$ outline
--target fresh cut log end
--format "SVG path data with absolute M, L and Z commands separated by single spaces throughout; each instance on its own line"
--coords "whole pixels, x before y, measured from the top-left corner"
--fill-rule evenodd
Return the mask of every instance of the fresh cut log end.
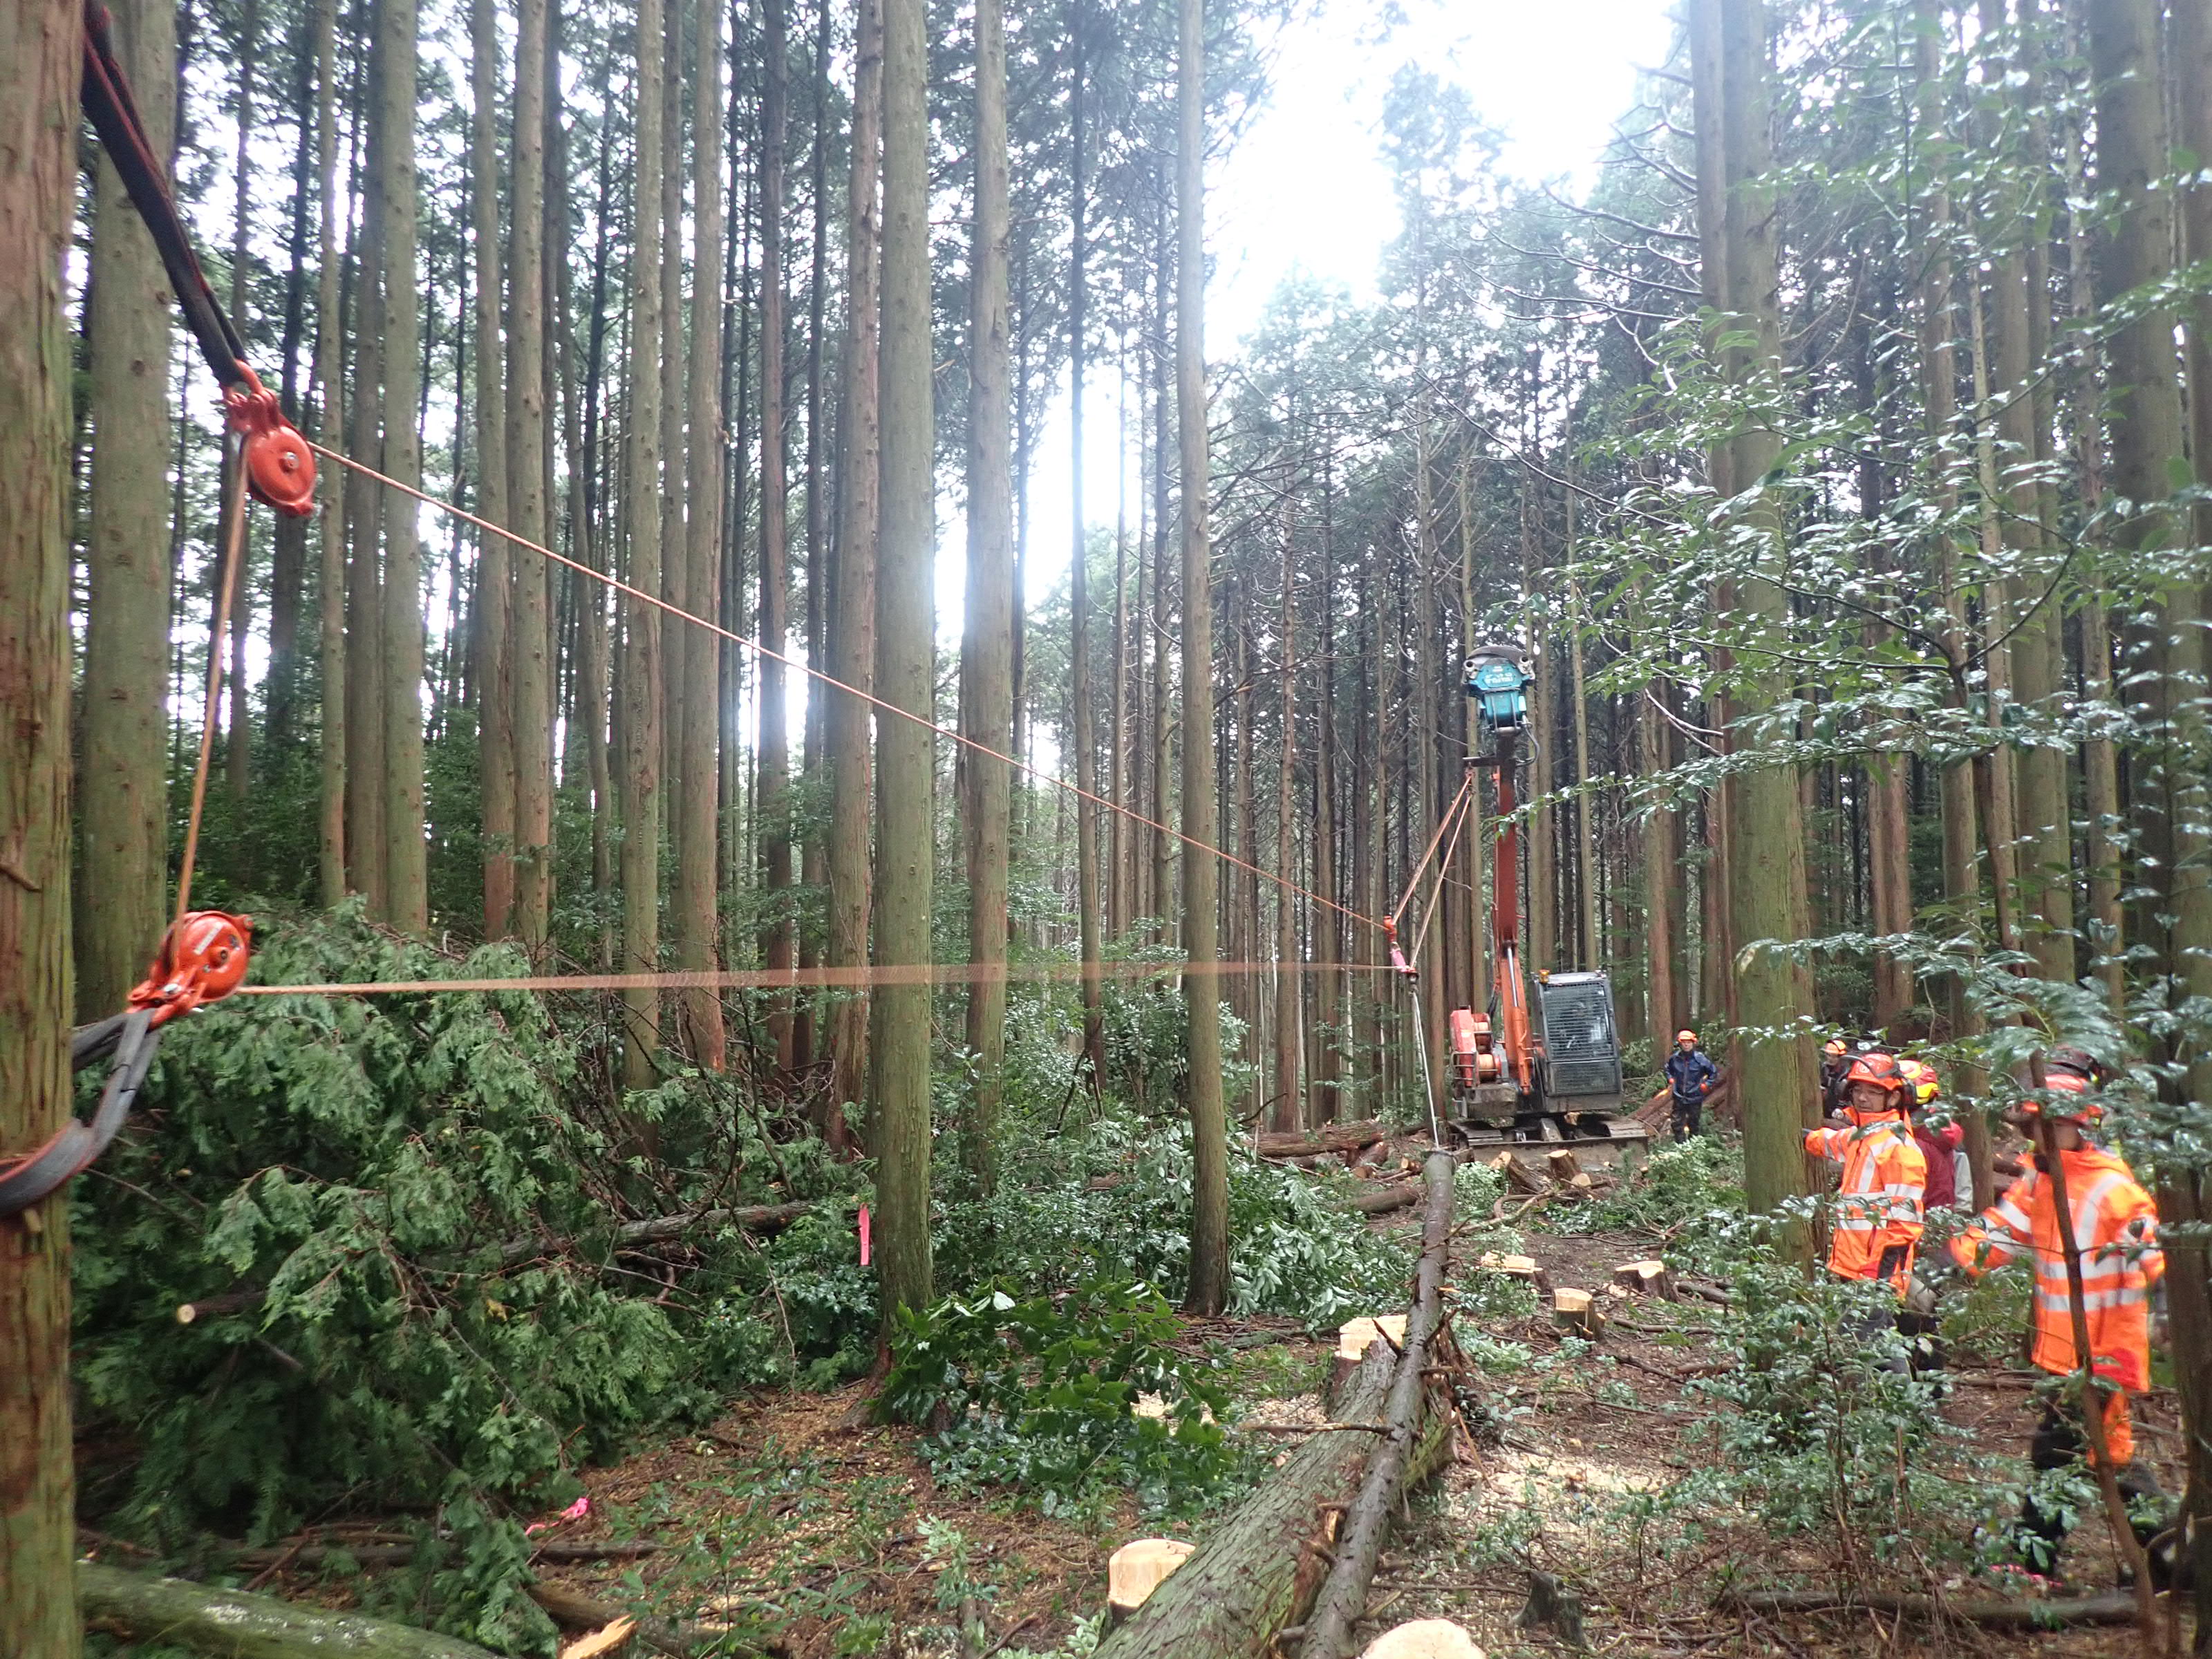
M 1449 1620 L 1431 1619 L 1402 1624 L 1380 1636 L 1364 1650 L 1360 1659 L 1486 1659 L 1484 1652 L 1463 1627 Z
M 1132 1540 L 1114 1552 L 1108 1563 L 1108 1601 L 1109 1625 L 1118 1626 L 1146 1601 L 1156 1589 L 1191 1556 L 1195 1546 L 1179 1540 L 1153 1538 Z

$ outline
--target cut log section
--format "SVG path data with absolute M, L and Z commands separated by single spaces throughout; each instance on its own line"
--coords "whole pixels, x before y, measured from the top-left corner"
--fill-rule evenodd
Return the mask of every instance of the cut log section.
M 1589 1291 L 1571 1287 L 1559 1287 L 1553 1291 L 1553 1311 L 1557 1322 L 1590 1340 L 1595 1340 L 1602 1333 L 1606 1319 L 1603 1305 Z
M 1357 1317 L 1340 1327 L 1332 1369 L 1331 1392 L 1339 1391 L 1360 1364 L 1372 1345 L 1382 1342 L 1394 1352 L 1404 1344 L 1407 1321 L 1405 1315 L 1389 1315 L 1375 1317 Z
M 1461 1626 L 1446 1620 L 1427 1619 L 1401 1625 L 1376 1639 L 1364 1651 L 1360 1659 L 1486 1659 L 1483 1650 Z
M 1417 1267 L 1415 1295 L 1391 1383 L 1385 1417 L 1389 1431 L 1370 1462 L 1357 1498 L 1345 1513 L 1334 1557 L 1304 1628 L 1299 1659 L 1348 1659 L 1393 1514 L 1410 1486 L 1425 1474 L 1417 1449 L 1425 1420 L 1451 1415 L 1430 1412 L 1429 1358 L 1432 1340 L 1443 1323 L 1443 1288 L 1448 1267 L 1454 1191 L 1453 1163 L 1448 1152 L 1431 1152 L 1424 1175 L 1426 1194 L 1421 1255 Z
M 117 1634 L 134 1642 L 161 1643 L 228 1659 L 493 1659 L 485 1649 L 453 1638 L 380 1620 L 298 1605 L 273 1597 L 228 1590 L 80 1561 L 75 1569 L 81 1613 L 86 1627 Z
M 1379 1120 L 1331 1125 L 1313 1132 L 1273 1131 L 1259 1133 L 1256 1148 L 1261 1156 L 1274 1158 L 1292 1158 L 1327 1153 L 1355 1153 L 1387 1139 L 1389 1131 Z
M 1135 1540 L 1115 1551 L 1108 1563 L 1108 1605 L 1109 1626 L 1118 1626 L 1143 1605 L 1157 1588 L 1173 1573 L 1194 1553 L 1195 1546 L 1179 1540 L 1156 1538 Z
M 1565 1147 L 1558 1147 L 1547 1153 L 1547 1164 L 1552 1178 L 1561 1184 L 1571 1184 L 1583 1172 L 1572 1150 Z
M 1676 1298 L 1677 1286 L 1673 1271 L 1663 1260 L 1651 1259 L 1625 1263 L 1616 1269 L 1613 1277 L 1614 1285 L 1632 1292 L 1645 1294 L 1668 1300 Z

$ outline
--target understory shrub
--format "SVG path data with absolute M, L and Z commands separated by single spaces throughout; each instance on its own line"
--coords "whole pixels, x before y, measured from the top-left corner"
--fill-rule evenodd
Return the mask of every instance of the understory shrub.
M 103 1526 L 167 1552 L 210 1533 L 260 1542 L 349 1507 L 428 1516 L 415 1567 L 378 1589 L 449 1629 L 498 1647 L 549 1649 L 552 1629 L 522 1593 L 527 1557 L 518 1516 L 574 1496 L 575 1468 L 660 1424 L 712 1411 L 733 1389 L 787 1375 L 794 1362 L 837 1353 L 856 1319 L 872 1328 L 872 1301 L 833 1260 L 851 1212 L 836 1201 L 764 1252 L 732 1231 L 705 1226 L 650 1251 L 617 1251 L 613 1229 L 624 1218 L 762 1200 L 767 1175 L 787 1173 L 794 1196 L 830 1196 L 838 1179 L 802 1146 L 771 1146 L 757 1115 L 732 1108 L 728 1083 L 678 1079 L 617 1103 L 588 1085 L 585 1038 L 593 1016 L 528 994 L 468 993 L 371 998 L 237 997 L 169 1029 L 131 1127 L 73 1194 L 79 1381 L 89 1430 L 130 1444 L 136 1455 L 88 1481 L 85 1504 Z M 255 943 L 257 983 L 483 977 L 527 971 L 519 952 L 486 948 L 462 963 L 377 932 L 354 910 L 262 930 Z M 631 1154 L 648 1121 L 660 1145 L 650 1168 Z M 209 1304 L 190 1324 L 174 1316 L 186 1302 Z
M 1101 1279 L 1060 1295 L 1018 1296 L 1003 1285 L 899 1315 L 881 1406 L 888 1418 L 932 1427 L 924 1449 L 939 1479 L 956 1486 L 1006 1485 L 1031 1492 L 1048 1513 L 1067 1510 L 1104 1489 L 1131 1490 L 1151 1509 L 1202 1497 L 1237 1469 L 1242 1459 L 1220 1425 L 1230 1402 L 1224 1377 L 1209 1362 L 1186 1355 L 1174 1346 L 1182 1330 L 1164 1297 L 1147 1285 Z M 1137 1410 L 1144 1395 L 1157 1397 L 1157 1415 Z
M 1009 1177 L 991 1198 L 943 1204 L 939 1211 L 939 1268 L 957 1285 L 997 1279 L 1029 1296 L 1114 1277 L 1140 1280 L 1178 1297 L 1188 1279 L 1193 1154 L 1188 1122 L 1164 1123 L 1111 1108 L 1094 1121 L 1036 1142 L 1007 1159 Z M 1297 1317 L 1316 1330 L 1403 1300 L 1408 1263 L 1402 1244 L 1376 1233 L 1332 1197 L 1330 1182 L 1266 1160 L 1231 1141 L 1229 1168 L 1231 1313 Z

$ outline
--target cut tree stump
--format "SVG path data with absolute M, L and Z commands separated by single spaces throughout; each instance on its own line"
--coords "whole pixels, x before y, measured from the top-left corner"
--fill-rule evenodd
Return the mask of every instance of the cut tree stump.
M 1616 1269 L 1613 1277 L 1615 1285 L 1632 1291 L 1671 1300 L 1675 1298 L 1677 1287 L 1673 1270 L 1662 1260 L 1651 1259 L 1625 1263 Z
M 1462 1626 L 1447 1620 L 1426 1619 L 1401 1625 L 1379 1637 L 1364 1650 L 1360 1659 L 1486 1659 L 1484 1651 Z
M 1188 1560 L 1196 1547 L 1180 1540 L 1154 1538 L 1136 1540 L 1115 1550 L 1108 1563 L 1108 1606 L 1109 1626 L 1118 1626 L 1143 1605 L 1157 1588 Z
M 1522 1281 L 1540 1296 L 1548 1296 L 1553 1287 L 1548 1273 L 1534 1258 L 1519 1255 L 1502 1255 L 1489 1251 L 1478 1259 L 1478 1267 Z
M 1562 1184 L 1572 1184 L 1583 1172 L 1572 1150 L 1565 1146 L 1551 1150 L 1547 1155 L 1547 1163 L 1553 1179 Z
M 1606 1318 L 1603 1307 L 1589 1291 L 1571 1287 L 1559 1287 L 1553 1291 L 1553 1311 L 1557 1322 L 1593 1340 L 1601 1335 Z
M 1331 1392 L 1339 1390 L 1360 1364 L 1372 1345 L 1381 1341 L 1394 1351 L 1404 1344 L 1407 1316 L 1401 1315 L 1387 1315 L 1376 1317 L 1357 1317 L 1340 1327 L 1332 1369 Z
M 1543 1176 L 1510 1151 L 1501 1152 L 1488 1165 L 1502 1175 L 1511 1190 L 1531 1196 L 1548 1191 L 1551 1186 Z
M 270 1596 L 228 1590 L 80 1561 L 76 1569 L 80 1611 L 85 1626 L 138 1642 L 158 1642 L 228 1659 L 493 1659 L 485 1649 L 456 1638 L 362 1615 L 301 1606 Z

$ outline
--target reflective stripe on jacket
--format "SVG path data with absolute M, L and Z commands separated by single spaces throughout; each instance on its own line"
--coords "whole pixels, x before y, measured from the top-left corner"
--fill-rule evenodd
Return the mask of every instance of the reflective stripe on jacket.
M 1909 1285 L 1914 1252 L 1923 1232 L 1923 1203 L 1928 1164 L 1907 1124 L 1897 1117 L 1886 1117 L 1860 1127 L 1812 1130 L 1805 1138 L 1806 1151 L 1843 1163 L 1844 1170 L 1834 1213 L 1829 1268 L 1839 1277 L 1854 1279 L 1887 1278 L 1902 1296 Z M 1881 1271 L 1886 1251 L 1897 1251 L 1887 1273 Z
M 2148 1386 L 2148 1286 L 2164 1272 L 2154 1204 L 2122 1158 L 2100 1148 L 2085 1147 L 2060 1153 L 2080 1255 L 2087 1326 L 2097 1375 L 2136 1392 Z M 2002 1200 L 1954 1238 L 1950 1249 L 1960 1264 L 1973 1274 L 2030 1254 L 2035 1274 L 2033 1363 L 2052 1374 L 2069 1374 L 2080 1365 L 2072 1326 L 2066 1266 L 2049 1176 L 2033 1169 L 2013 1184 Z

